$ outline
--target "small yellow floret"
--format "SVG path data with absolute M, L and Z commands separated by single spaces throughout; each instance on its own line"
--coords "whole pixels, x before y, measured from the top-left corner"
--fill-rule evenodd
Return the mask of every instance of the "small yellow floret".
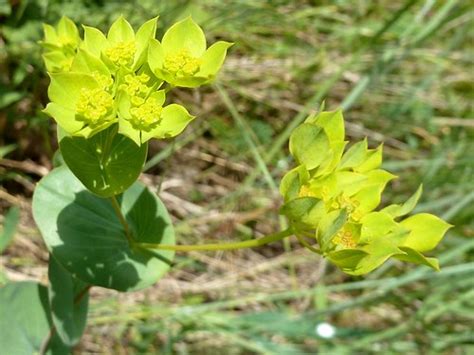
M 120 66 L 127 66 L 132 65 L 136 50 L 136 45 L 134 41 L 129 41 L 127 42 L 120 42 L 113 46 L 105 50 L 106 55 L 115 65 Z
M 96 71 L 91 74 L 100 86 L 101 88 L 106 89 L 110 88 L 113 84 L 113 79 L 108 75 L 102 74 Z
M 125 91 L 132 98 L 136 96 L 142 96 L 147 94 L 150 88 L 146 84 L 150 78 L 146 74 L 142 74 L 138 76 L 131 74 L 127 74 L 124 79 L 125 79 L 125 84 L 120 85 L 120 89 Z
M 310 185 L 302 185 L 299 192 L 299 197 L 318 197 L 316 193 L 311 189 Z
M 350 217 L 353 221 L 358 222 L 360 221 L 363 216 L 362 212 L 361 211 L 356 209 L 356 210 L 351 213 Z
M 176 53 L 166 55 L 164 63 L 164 68 L 177 76 L 191 76 L 195 74 L 199 71 L 201 63 L 200 59 L 192 57 L 187 49 L 183 49 Z
M 332 203 L 331 207 L 336 209 L 343 208 L 347 210 L 347 212 L 352 213 L 360 204 L 360 202 L 352 198 L 343 195 L 339 195 Z
M 90 125 L 97 125 L 105 122 L 113 106 L 113 97 L 106 91 L 101 88 L 91 89 L 93 90 L 82 88 L 79 99 L 76 105 L 76 111 L 81 116 L 82 120 Z
M 354 248 L 358 245 L 357 244 L 354 239 L 352 232 L 347 230 L 340 230 L 332 240 L 334 244 L 342 246 L 344 248 Z
M 137 107 L 130 108 L 131 117 L 130 121 L 134 128 L 142 130 L 148 131 L 155 127 L 159 124 L 161 118 L 162 106 L 158 104 L 157 100 L 153 97 L 149 97 L 144 103 Z

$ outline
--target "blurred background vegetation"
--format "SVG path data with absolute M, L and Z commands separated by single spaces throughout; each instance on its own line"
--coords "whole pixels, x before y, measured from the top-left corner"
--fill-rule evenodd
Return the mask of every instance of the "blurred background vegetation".
M 325 100 L 327 109 L 344 108 L 348 135 L 352 140 L 367 136 L 372 147 L 385 142 L 385 167 L 401 177 L 386 190 L 384 202 L 404 200 L 423 182 L 425 191 L 417 211 L 434 212 L 455 225 L 437 250 L 443 269 L 441 273 L 392 261 L 363 279 L 346 276 L 296 244 L 276 244 L 253 250 L 233 252 L 179 254 L 171 272 L 155 286 L 143 292 L 124 294 L 93 288 L 88 329 L 75 353 L 247 354 L 356 353 L 419 353 L 474 354 L 474 111 L 474 13 L 471 1 L 442 0 L 318 1 L 209 0 L 199 1 L 0 0 L 0 223 L 0 251 L 0 282 L 32 280 L 46 281 L 47 253 L 31 217 L 30 202 L 35 183 L 50 170 L 57 145 L 54 124 L 41 111 L 47 101 L 47 80 L 38 43 L 42 36 L 42 22 L 55 24 L 63 14 L 77 22 L 105 29 L 122 13 L 136 26 L 159 13 L 159 38 L 171 23 L 189 14 L 204 28 L 210 42 L 220 39 L 235 42 L 216 86 L 173 92 L 173 100 L 184 104 L 198 119 L 175 141 L 152 142 L 142 180 L 157 189 L 174 218 L 180 243 L 197 243 L 251 238 L 278 230 L 283 223 L 278 217 L 279 198 L 277 188 L 282 174 L 294 163 L 288 158 L 287 139 L 292 129 Z M 324 321 L 336 328 L 335 336 L 325 339 L 315 330 Z M 14 241 L 5 249 L 7 241 L 15 234 Z

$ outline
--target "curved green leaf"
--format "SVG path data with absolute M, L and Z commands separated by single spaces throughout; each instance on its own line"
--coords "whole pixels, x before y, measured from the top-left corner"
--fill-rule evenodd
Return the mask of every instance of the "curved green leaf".
M 48 300 L 48 292 L 46 287 L 38 283 L 32 282 L 19 282 L 8 284 L 0 289 L 0 341 L 2 354 L 23 355 L 37 354 L 50 331 L 52 324 Z M 68 348 L 63 344 L 57 336 L 53 336 L 46 354 L 69 354 Z
M 121 224 L 113 209 L 111 202 L 91 194 L 71 172 L 65 165 L 55 169 L 40 181 L 33 197 L 33 215 L 49 250 L 60 264 L 76 277 L 89 284 L 125 291 L 141 289 L 149 286 L 154 283 L 167 271 L 174 252 L 146 250 L 138 247 L 130 247 Z M 170 218 L 162 202 L 142 184 L 137 182 L 124 192 L 120 199 L 121 209 L 132 231 L 134 239 L 137 243 L 155 243 L 174 244 L 174 233 Z
M 135 34 L 133 28 L 123 16 L 120 16 L 111 26 L 109 30 L 107 35 L 107 39 L 113 43 L 118 43 L 122 42 L 135 41 Z
M 10 208 L 4 217 L 3 227 L 0 234 L 0 253 L 2 253 L 8 246 L 12 240 L 15 234 L 20 217 L 20 209 L 16 206 Z
M 304 123 L 296 128 L 291 134 L 289 142 L 289 148 L 291 153 L 300 164 L 304 164 L 309 171 L 319 166 L 325 157 L 327 157 L 327 152 L 329 148 L 329 141 L 327 136 L 322 128 L 312 124 Z
M 224 41 L 220 41 L 215 43 L 207 49 L 201 59 L 202 60 L 202 64 L 198 73 L 197 76 L 209 77 L 210 75 L 211 77 L 215 76 L 222 66 L 226 56 L 227 50 L 234 44 Z
M 166 53 L 174 53 L 184 49 L 188 50 L 191 55 L 198 58 L 202 56 L 206 49 L 206 41 L 204 33 L 200 27 L 193 21 L 191 17 L 187 17 L 187 18 L 176 23 L 167 30 L 162 39 L 162 45 Z
M 407 247 L 399 247 L 402 251 L 406 253 L 405 255 L 402 254 L 393 256 L 402 261 L 425 265 L 434 269 L 437 271 L 440 271 L 439 261 L 435 258 L 430 257 L 426 257 L 419 252 L 411 248 Z
M 401 246 L 408 247 L 420 252 L 432 250 L 436 247 L 441 240 L 448 229 L 453 226 L 434 215 L 426 213 L 421 213 L 409 217 L 399 223 L 404 227 L 411 231 L 408 236 Z
M 138 177 L 146 159 L 147 151 L 147 145 L 143 144 L 139 146 L 133 141 L 124 135 L 116 134 L 117 126 L 113 125 L 107 129 L 100 132 L 88 139 L 81 137 L 67 136 L 62 138 L 60 142 L 60 149 L 65 162 L 71 170 L 84 185 L 92 192 L 103 197 L 108 197 L 119 194 L 128 188 Z
M 325 213 L 324 202 L 318 198 L 310 197 L 300 197 L 289 201 L 282 206 L 280 210 L 280 213 L 285 215 L 291 220 L 295 222 L 300 222 L 312 226 L 316 226 Z
M 50 255 L 48 273 L 50 283 L 48 292 L 52 318 L 57 333 L 65 345 L 72 346 L 78 343 L 84 331 L 87 319 L 88 305 L 89 296 L 88 293 L 88 285 L 74 277 Z

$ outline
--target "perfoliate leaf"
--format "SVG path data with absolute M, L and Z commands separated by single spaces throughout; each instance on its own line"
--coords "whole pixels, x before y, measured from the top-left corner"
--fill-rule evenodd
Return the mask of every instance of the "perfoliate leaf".
M 137 45 L 137 51 L 135 55 L 135 62 L 137 62 L 137 65 L 141 65 L 145 61 L 148 48 L 148 44 L 150 40 L 155 38 L 156 30 L 156 24 L 159 16 L 157 16 L 146 22 L 139 28 L 135 37 Z
M 327 256 L 331 262 L 340 268 L 344 271 L 349 272 L 357 268 L 357 266 L 361 261 L 365 257 L 369 254 L 365 251 L 358 249 L 344 249 L 328 252 Z
M 122 193 L 134 183 L 140 174 L 147 155 L 147 145 L 137 145 L 125 136 L 120 134 L 116 134 L 117 126 L 112 126 L 105 130 L 88 139 L 81 137 L 64 137 L 59 143 L 63 158 L 70 169 L 74 174 L 89 190 L 98 195 L 104 197 L 108 197 Z
M 176 53 L 183 49 L 187 49 L 192 56 L 200 58 L 204 53 L 206 49 L 206 41 L 205 36 L 201 28 L 193 21 L 191 17 L 187 17 L 187 18 L 176 23 L 167 30 L 163 37 L 162 42 L 165 53 Z
M 406 253 L 405 255 L 395 255 L 394 257 L 402 261 L 425 265 L 434 269 L 440 272 L 439 261 L 435 258 L 426 257 L 418 251 L 408 247 L 401 246 L 400 249 Z
M 197 76 L 213 78 L 222 66 L 226 56 L 227 50 L 234 44 L 229 42 L 219 41 L 210 46 L 206 51 L 201 58 L 202 63 L 199 71 L 197 74 Z
M 84 38 L 83 47 L 94 55 L 100 58 L 101 51 L 105 48 L 107 43 L 107 39 L 105 35 L 99 30 L 93 27 L 85 26 L 83 24 L 84 32 Z
M 343 117 L 342 110 L 335 110 L 337 111 L 324 112 L 320 112 L 313 116 L 308 117 L 305 122 L 315 124 L 321 127 L 323 127 L 327 135 L 332 146 L 336 143 L 344 141 L 345 134 L 344 127 L 344 121 Z
M 420 213 L 407 218 L 399 223 L 410 231 L 408 236 L 401 246 L 408 247 L 420 252 L 428 251 L 435 248 L 441 240 L 448 229 L 452 227 L 452 226 L 434 215 L 425 213 Z
M 280 192 L 286 202 L 299 196 L 300 189 L 302 185 L 306 183 L 309 178 L 309 175 L 306 169 L 302 164 L 286 173 L 284 177 L 282 178 L 280 186 Z
M 57 30 L 57 35 L 61 38 L 69 40 L 71 43 L 71 45 L 77 45 L 80 39 L 78 30 L 75 24 L 72 20 L 65 16 L 63 16 L 58 23 Z
M 318 224 L 320 220 L 326 213 L 323 201 L 313 197 L 299 197 L 288 202 L 283 205 L 280 210 L 280 213 L 286 215 L 289 219 L 298 223 L 303 223 L 307 225 L 314 226 Z
M 48 24 L 43 24 L 44 40 L 43 44 L 44 43 L 57 43 L 57 36 L 56 29 L 52 26 Z
M 55 72 L 66 71 L 70 68 L 73 58 L 66 55 L 63 51 L 58 50 L 54 50 L 43 54 L 43 59 L 48 72 L 52 73 Z
M 131 25 L 125 19 L 122 15 L 111 25 L 107 35 L 107 39 L 113 43 L 126 42 L 135 41 L 135 36 L 134 31 Z
M 289 148 L 291 153 L 300 164 L 304 164 L 309 171 L 318 167 L 326 156 L 329 145 L 329 140 L 323 129 L 312 124 L 304 123 L 294 130 L 290 137 Z
M 343 270 L 347 273 L 353 275 L 361 275 L 369 273 L 380 266 L 392 256 L 406 254 L 398 247 L 400 240 L 404 238 L 407 232 L 398 230 L 387 235 L 378 238 L 374 238 L 370 243 L 363 245 L 360 249 L 367 253 L 366 257 L 362 258 L 354 270 Z
M 45 113 L 52 117 L 58 124 L 60 126 L 66 131 L 71 134 L 73 134 L 77 132 L 83 127 L 84 123 L 76 120 L 75 117 L 75 111 L 71 109 L 68 109 L 60 105 L 53 102 L 50 102 L 43 111 Z
M 366 156 L 367 152 L 367 140 L 366 137 L 363 141 L 356 143 L 343 155 L 340 163 L 338 169 L 346 169 L 353 168 L 361 164 L 364 160 Z
M 161 70 L 163 66 L 165 55 L 164 50 L 162 45 L 158 40 L 154 39 L 153 39 L 149 41 L 148 52 L 148 63 L 152 72 L 156 72 L 157 70 Z
M 318 169 L 314 174 L 315 178 L 321 175 L 328 174 L 335 170 L 341 159 L 345 147 L 347 142 L 343 141 L 337 142 L 330 141 L 331 147 L 328 151 L 328 155 L 330 157 L 325 157 L 322 162 Z
M 86 283 L 122 291 L 131 291 L 145 288 L 155 283 L 169 268 L 174 252 L 145 249 L 128 242 L 123 227 L 116 214 L 109 199 L 105 199 L 92 194 L 74 176 L 65 165 L 51 172 L 39 182 L 33 197 L 33 215 L 48 248 L 58 262 L 73 275 Z M 142 184 L 136 181 L 130 188 L 117 198 L 122 214 L 126 218 L 135 243 L 174 244 L 175 238 L 171 220 L 165 207 L 158 197 Z
M 161 116 L 161 120 L 158 126 L 154 129 L 148 132 L 142 130 L 141 137 L 142 143 L 147 141 L 152 138 L 156 138 L 160 139 L 167 138 L 171 138 L 181 133 L 186 127 L 195 117 L 189 114 L 187 110 L 182 106 L 176 104 L 172 104 L 163 108 Z
M 387 234 L 395 230 L 398 226 L 398 225 L 389 214 L 382 212 L 372 212 L 362 217 L 360 223 L 362 224 L 361 233 L 361 237 L 360 242 L 369 242 L 373 239 Z
M 38 354 L 44 341 L 48 335 L 52 326 L 51 313 L 48 301 L 48 291 L 46 287 L 38 283 L 29 281 L 8 283 L 0 288 L 0 328 L 1 330 L 0 335 L 1 353 L 4 354 L 20 355 L 25 354 Z M 58 335 L 54 333 L 45 355 L 62 354 L 70 354 L 70 349 L 62 343 Z
M 381 144 L 375 149 L 368 149 L 365 157 L 362 163 L 356 166 L 354 166 L 354 171 L 362 173 L 368 172 L 372 170 L 378 169 L 381 166 L 382 162 L 382 156 L 383 144 Z
M 347 221 L 348 216 L 346 210 L 342 209 L 343 210 L 335 210 L 330 212 L 323 217 L 320 222 L 318 226 L 317 233 L 317 237 L 322 250 L 324 251 L 333 245 L 330 243 L 338 231 L 342 228 Z
M 91 75 L 80 73 L 51 73 L 51 82 L 48 91 L 48 96 L 51 101 L 64 107 L 75 110 L 77 101 L 79 100 L 80 93 L 83 88 L 90 89 L 98 88 L 99 86 L 95 79 Z
M 395 218 L 398 217 L 403 216 L 410 213 L 415 207 L 422 193 L 422 185 L 420 185 L 416 192 L 404 203 L 400 205 L 395 204 L 387 206 L 386 208 L 382 209 L 382 211 L 391 215 Z
M 384 170 L 378 169 L 369 172 L 365 174 L 368 179 L 366 180 L 365 187 L 363 188 L 352 197 L 361 204 L 360 205 L 359 209 L 361 213 L 367 213 L 375 209 L 379 204 L 381 199 L 381 195 L 388 181 L 389 181 L 396 177 Z
M 348 171 L 339 171 L 334 174 L 337 180 L 337 193 L 342 193 L 343 191 L 345 195 L 350 196 L 354 195 L 367 185 L 368 177 L 365 175 L 356 173 Z
M 110 72 L 106 65 L 97 57 L 92 54 L 86 50 L 83 49 L 79 49 L 77 54 L 74 59 L 71 66 L 71 71 L 73 71 L 87 74 L 91 74 L 96 73 L 104 75 L 110 78 Z

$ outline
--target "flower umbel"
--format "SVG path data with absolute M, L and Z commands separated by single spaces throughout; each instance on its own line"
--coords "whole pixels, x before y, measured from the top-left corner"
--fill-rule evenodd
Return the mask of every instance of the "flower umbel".
M 163 37 L 162 41 L 152 40 L 149 47 L 148 54 L 149 65 L 154 74 L 159 78 L 166 81 L 174 86 L 191 87 L 195 87 L 212 82 L 220 69 L 225 58 L 227 50 L 232 44 L 227 42 L 221 41 L 217 42 L 206 50 L 206 38 L 201 28 L 193 21 L 190 16 L 170 27 Z
M 421 189 L 403 205 L 392 205 L 378 212 L 374 212 L 381 200 L 381 195 L 387 183 L 395 176 L 380 168 L 382 161 L 382 145 L 375 149 L 368 149 L 366 140 L 355 144 L 344 153 L 344 128 L 342 112 L 324 112 L 311 116 L 301 125 L 295 129 L 290 138 L 290 150 L 299 165 L 284 176 L 279 189 L 286 200 L 280 212 L 288 217 L 293 229 L 300 239 L 312 235 L 319 245 L 319 251 L 346 273 L 357 275 L 368 273 L 378 267 L 391 256 L 401 260 L 422 264 L 438 269 L 437 259 L 424 257 L 420 252 L 433 249 L 442 238 L 450 225 L 435 216 L 427 214 L 417 214 L 399 222 L 395 219 L 412 212 L 421 193 Z M 318 250 L 304 242 L 304 245 L 313 251 Z

